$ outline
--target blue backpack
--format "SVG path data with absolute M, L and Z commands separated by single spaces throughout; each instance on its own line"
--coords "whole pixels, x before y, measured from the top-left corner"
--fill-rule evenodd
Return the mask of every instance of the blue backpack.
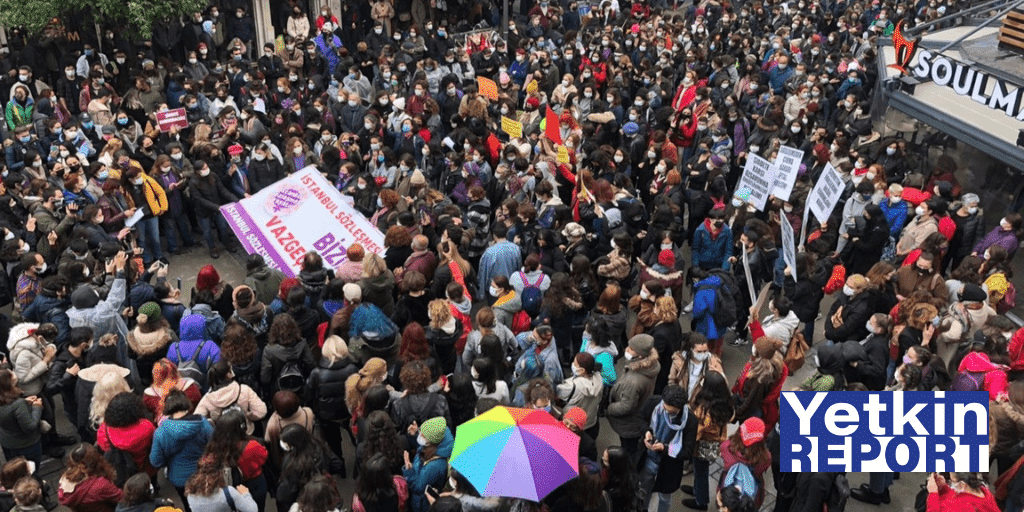
M 534 284 L 529 283 L 524 272 L 520 271 L 519 274 L 524 284 L 524 288 L 521 297 L 523 310 L 527 312 L 532 317 L 536 317 L 540 310 L 543 299 L 543 293 L 540 288 L 540 286 L 545 276 L 542 272 Z

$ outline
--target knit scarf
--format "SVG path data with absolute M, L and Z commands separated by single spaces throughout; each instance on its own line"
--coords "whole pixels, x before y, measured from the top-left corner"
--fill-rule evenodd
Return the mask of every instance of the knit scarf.
M 515 296 L 515 291 L 510 291 L 510 292 L 496 299 L 493 305 L 495 307 L 503 305 L 511 301 Z
M 673 458 L 679 454 L 682 448 L 683 438 L 683 432 L 686 422 L 688 411 L 684 410 L 681 416 L 679 424 L 673 424 L 669 412 L 665 409 L 664 402 L 659 402 L 652 414 L 651 421 L 654 439 L 654 441 L 668 444 L 668 455 Z
M 248 306 L 242 307 L 238 307 L 236 311 L 239 317 L 245 320 L 251 324 L 262 320 L 265 306 L 260 301 L 255 301 Z

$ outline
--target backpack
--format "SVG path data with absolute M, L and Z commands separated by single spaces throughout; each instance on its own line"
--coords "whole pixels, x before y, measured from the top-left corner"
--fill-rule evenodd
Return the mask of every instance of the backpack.
M 181 342 L 178 342 L 175 348 L 179 362 L 178 369 L 180 376 L 189 378 L 197 382 L 204 393 L 207 389 L 207 374 L 203 365 L 200 364 L 198 360 L 202 350 L 207 340 L 203 340 L 194 352 L 189 360 L 184 359 L 180 351 Z M 205 366 L 207 370 L 211 364 L 208 356 Z
M 789 375 L 792 375 L 804 365 L 806 352 L 809 348 L 808 344 L 803 333 L 797 330 L 793 335 L 784 358 L 784 362 L 789 370 Z
M 985 372 L 968 372 L 959 372 L 953 380 L 950 390 L 953 391 L 980 391 L 984 390 Z
M 302 391 L 305 383 L 305 378 L 301 370 L 299 361 L 287 360 L 283 365 L 280 370 L 277 380 L 279 390 L 291 391 L 301 396 Z
M 830 295 L 843 289 L 846 281 L 846 269 L 844 265 L 840 264 L 833 265 L 832 274 L 823 289 L 825 294 Z
M 851 495 L 851 489 L 846 475 L 842 473 L 836 473 L 833 478 L 833 486 L 829 494 L 827 502 L 827 512 L 843 512 Z
M 511 327 L 513 334 L 517 335 L 520 333 L 525 332 L 530 330 L 532 326 L 532 320 L 529 314 L 524 310 L 519 310 L 513 317 Z
M 223 415 L 233 411 L 237 411 L 244 414 L 245 412 L 239 404 L 238 402 L 240 398 L 242 384 L 240 382 L 239 385 L 238 392 L 235 399 L 232 403 L 225 407 L 221 409 L 220 416 L 224 416 Z
M 715 293 L 715 303 L 712 315 L 715 325 L 720 332 L 734 326 L 737 321 L 737 306 L 734 292 L 736 291 L 734 279 L 723 271 L 715 271 L 711 273 L 721 279 L 721 285 L 717 287 L 710 284 L 706 284 L 698 287 L 695 293 L 705 290 L 713 289 Z
M 105 433 L 110 449 L 104 453 L 104 459 L 115 469 L 116 475 L 115 484 L 119 487 L 123 487 L 126 481 L 132 476 L 140 471 L 131 454 L 115 446 L 109 438 L 109 426 Z
M 522 308 L 531 318 L 536 316 L 540 311 L 543 300 L 543 293 L 540 288 L 540 285 L 543 281 L 545 275 L 542 273 L 535 283 L 531 284 L 528 282 L 524 272 L 520 271 L 519 274 L 524 284 L 524 288 L 521 295 L 522 301 Z
M 744 463 L 735 463 L 728 471 L 722 479 L 719 489 L 731 486 L 737 486 L 742 493 L 755 500 L 759 489 L 759 483 L 750 467 Z

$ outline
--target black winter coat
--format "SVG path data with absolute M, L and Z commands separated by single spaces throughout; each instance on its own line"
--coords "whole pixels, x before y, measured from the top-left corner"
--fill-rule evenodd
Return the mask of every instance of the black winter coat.
M 271 397 L 279 390 L 277 378 L 280 374 L 286 362 L 298 362 L 303 374 L 308 376 L 317 365 L 308 345 L 302 341 L 290 346 L 275 344 L 267 345 L 264 349 L 262 358 L 260 379 L 267 396 Z
M 795 489 L 794 497 L 790 512 L 820 512 L 827 501 L 833 485 L 833 479 L 836 473 L 824 472 L 803 472 L 798 476 Z
M 655 381 L 654 393 L 660 395 L 662 391 L 667 384 L 668 376 L 672 366 L 672 355 L 680 349 L 683 334 L 679 322 L 675 321 L 670 322 L 657 324 L 651 328 L 648 332 L 654 339 L 654 347 L 658 353 L 661 366 L 659 373 Z
M 322 358 L 318 367 L 312 371 L 306 385 L 304 396 L 306 402 L 314 411 L 318 419 L 328 421 L 344 421 L 351 417 L 345 402 L 345 384 L 348 377 L 356 373 L 359 369 L 347 356 L 346 357 L 332 363 L 327 358 Z
M 889 344 L 887 336 L 872 334 L 863 346 L 867 360 L 859 361 L 856 368 L 846 366 L 846 376 L 847 382 L 861 382 L 871 391 L 880 391 L 884 389 L 886 381 L 886 371 L 889 360 Z
M 847 275 L 860 274 L 866 274 L 875 263 L 880 260 L 882 253 L 889 236 L 889 227 L 883 216 L 879 222 L 873 222 L 865 228 L 865 233 L 861 234 L 856 240 L 849 244 L 850 249 L 844 259 L 847 270 Z
M 868 334 L 865 326 L 871 315 L 875 313 L 878 296 L 877 292 L 870 290 L 865 290 L 851 297 L 843 296 L 834 302 L 825 321 L 825 338 L 837 343 L 844 341 L 864 339 Z M 842 325 L 838 327 L 833 326 L 831 318 L 842 305 L 843 309 L 841 317 L 843 321 Z
M 252 160 L 249 164 L 248 169 L 251 193 L 254 194 L 281 179 L 285 177 L 284 169 L 275 158 L 269 157 L 261 161 Z
M 455 346 L 463 331 L 463 326 L 461 321 L 456 318 L 454 330 L 450 335 L 443 330 L 430 327 L 426 328 L 426 338 L 435 352 L 443 374 L 449 374 L 454 372 L 457 360 L 457 356 Z
M 204 178 L 197 174 L 190 182 L 189 187 L 196 209 L 197 215 L 204 218 L 213 217 L 220 214 L 219 207 L 225 204 L 237 201 L 237 197 L 233 195 L 213 173 Z

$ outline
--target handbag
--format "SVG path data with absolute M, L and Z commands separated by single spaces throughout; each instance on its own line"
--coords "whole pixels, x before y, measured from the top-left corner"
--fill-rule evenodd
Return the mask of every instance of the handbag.
M 793 335 L 785 356 L 784 361 L 789 371 L 789 375 L 792 375 L 804 365 L 806 352 L 809 348 L 808 344 L 802 332 L 796 330 Z
M 709 462 L 715 462 L 720 456 L 720 443 L 714 441 L 698 440 L 697 442 L 695 455 L 698 459 Z

